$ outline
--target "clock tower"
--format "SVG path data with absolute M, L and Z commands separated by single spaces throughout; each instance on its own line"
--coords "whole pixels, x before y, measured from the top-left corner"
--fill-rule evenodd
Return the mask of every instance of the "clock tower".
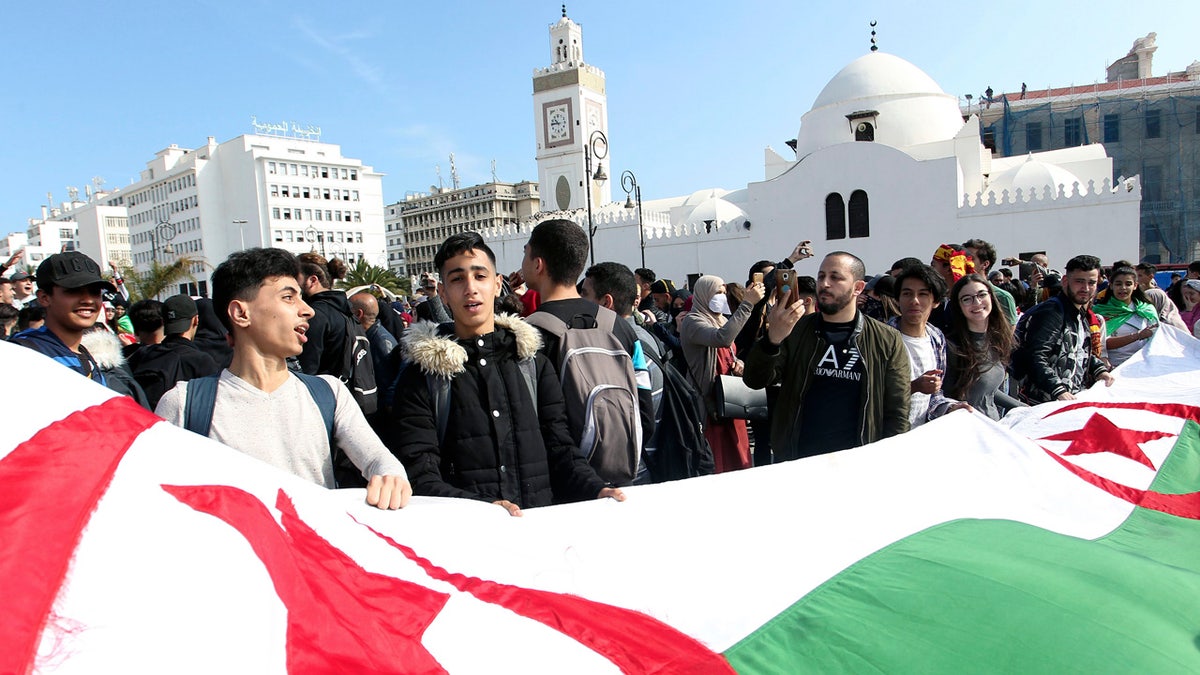
M 542 210 L 566 210 L 586 207 L 587 193 L 585 163 L 585 148 L 596 130 L 608 134 L 605 80 L 603 71 L 584 62 L 581 26 L 568 18 L 564 4 L 560 20 L 549 27 L 551 54 L 551 66 L 534 70 L 533 93 L 539 188 Z M 593 181 L 591 185 L 592 208 L 611 202 L 610 181 Z M 593 159 L 593 174 L 600 160 L 606 165 L 605 172 L 610 172 L 610 156 L 602 160 Z M 597 141 L 596 148 L 604 155 L 607 151 L 604 141 Z

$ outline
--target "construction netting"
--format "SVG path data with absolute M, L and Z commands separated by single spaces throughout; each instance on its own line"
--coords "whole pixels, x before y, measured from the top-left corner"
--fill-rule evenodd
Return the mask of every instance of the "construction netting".
M 999 156 L 1017 155 L 1101 142 L 1113 161 L 1113 179 L 1140 175 L 1142 186 L 1140 258 L 1153 263 L 1187 263 L 1200 257 L 1200 82 L 1185 82 L 1165 86 L 1131 88 L 1101 93 L 1085 86 L 1064 94 L 1056 89 L 1051 100 L 1010 100 L 1008 96 L 998 96 L 981 114 L 983 142 Z

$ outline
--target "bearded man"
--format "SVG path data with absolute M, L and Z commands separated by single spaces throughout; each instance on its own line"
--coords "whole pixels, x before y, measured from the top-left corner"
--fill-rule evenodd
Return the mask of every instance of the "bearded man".
M 798 412 L 773 416 L 771 438 L 776 462 L 822 454 L 863 445 L 910 430 L 910 361 L 899 332 L 857 311 L 857 298 L 865 289 L 865 267 L 861 259 L 849 253 L 839 251 L 828 254 L 821 263 L 817 280 L 817 301 L 819 312 L 805 315 L 804 302 L 776 303 L 769 314 L 767 332 L 745 357 L 744 382 L 753 389 L 781 383 L 777 410 Z

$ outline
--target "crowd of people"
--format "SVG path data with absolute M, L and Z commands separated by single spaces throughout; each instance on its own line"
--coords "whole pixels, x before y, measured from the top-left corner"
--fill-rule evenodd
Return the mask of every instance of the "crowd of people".
M 704 274 L 682 287 L 650 270 L 605 261 L 587 267 L 588 237 L 578 224 L 556 218 L 532 229 L 519 271 L 500 273 L 494 253 L 476 232 L 457 234 L 444 241 L 434 259 L 438 274 L 422 276 L 413 305 L 374 286 L 337 290 L 346 265 L 313 252 L 295 256 L 281 249 L 251 249 L 233 254 L 211 274 L 212 298 L 130 299 L 115 265 L 110 274 L 81 252 L 48 256 L 36 269 L 0 277 L 0 337 L 35 350 L 141 404 L 166 419 L 324 487 L 365 487 L 368 504 L 399 509 L 414 494 L 486 500 L 520 516 L 522 509 L 587 499 L 625 499 L 621 487 L 746 468 L 853 448 L 902 433 L 959 409 L 998 420 L 1015 407 L 1071 398 L 1096 383 L 1112 384 L 1111 371 L 1147 344 L 1163 322 L 1193 334 L 1200 315 L 1200 261 L 1166 291 L 1155 287 L 1155 266 L 1076 255 L 1057 272 L 1043 255 L 999 261 L 994 246 L 981 239 L 934 247 L 929 258 L 904 257 L 874 277 L 851 251 L 831 251 L 816 260 L 810 241 L 801 242 L 781 261 L 754 261 L 743 284 Z M 726 400 L 738 386 L 762 399 L 753 414 L 732 414 Z M 21 262 L 18 252 L 0 272 Z

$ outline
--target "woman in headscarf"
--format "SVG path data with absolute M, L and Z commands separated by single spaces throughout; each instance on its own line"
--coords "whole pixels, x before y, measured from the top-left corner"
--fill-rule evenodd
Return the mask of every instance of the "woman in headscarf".
M 683 319 L 680 330 L 680 340 L 687 363 L 689 376 L 705 400 L 709 414 L 704 433 L 712 449 L 717 473 L 746 468 L 751 465 L 749 442 L 745 421 L 740 419 L 718 419 L 713 416 L 713 387 L 718 375 L 742 376 L 742 362 L 736 358 L 734 340 L 750 316 L 754 305 L 766 295 L 763 283 L 753 283 L 746 288 L 743 301 L 729 318 L 729 307 L 723 280 L 716 276 L 706 275 L 699 278 L 694 284 L 691 309 Z
M 1116 368 L 1148 343 L 1158 327 L 1158 312 L 1138 287 L 1135 269 L 1131 267 L 1117 267 L 1109 276 L 1109 290 L 1107 299 L 1093 307 L 1094 311 L 1106 320 L 1106 346 L 1111 367 Z

